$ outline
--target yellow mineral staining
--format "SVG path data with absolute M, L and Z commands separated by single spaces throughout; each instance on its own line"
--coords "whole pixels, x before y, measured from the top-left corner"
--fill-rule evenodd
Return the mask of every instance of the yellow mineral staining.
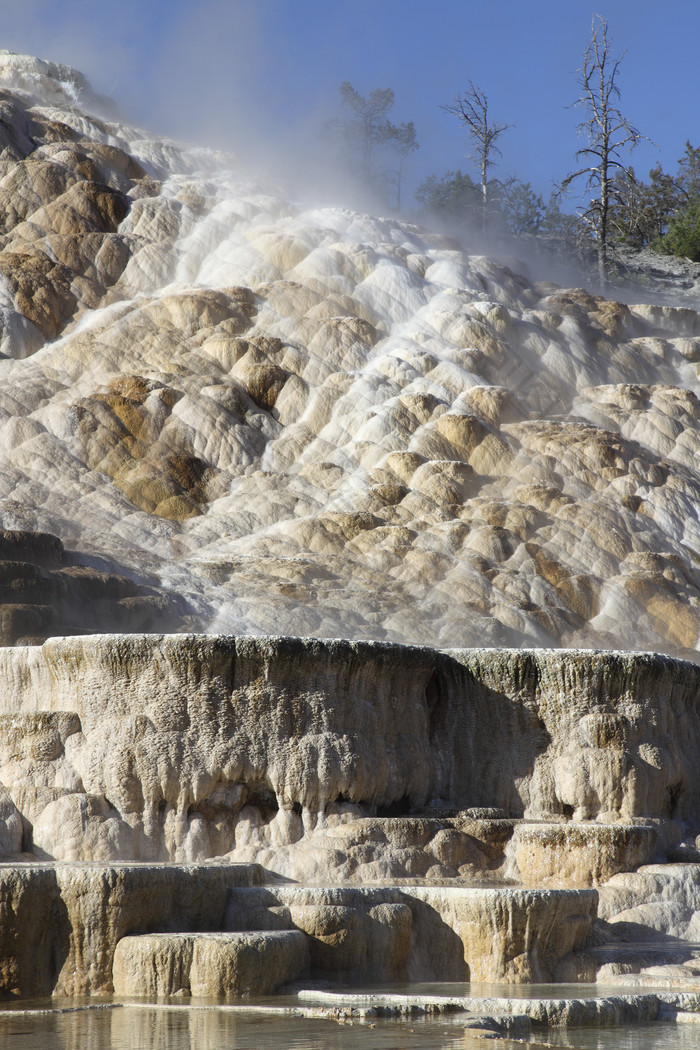
M 273 363 L 261 363 L 259 364 L 252 364 L 237 370 L 237 374 L 242 380 L 250 397 L 259 407 L 270 411 L 274 408 L 278 398 L 290 374 Z
M 56 104 L 45 110 L 10 94 L 1 99 L 9 145 L 0 162 L 0 272 L 5 290 L 0 341 L 0 370 L 0 499 L 14 500 L 28 522 L 60 520 L 61 528 L 112 539 L 135 572 L 163 573 L 205 607 L 203 627 L 358 635 L 441 644 L 552 644 L 662 648 L 687 654 L 696 646 L 696 600 L 700 590 L 698 347 L 700 325 L 693 311 L 621 304 L 581 290 L 533 284 L 492 260 L 467 254 L 455 241 L 397 221 L 331 208 L 306 210 L 245 183 L 212 156 L 207 175 L 196 174 L 204 158 Z M 320 573 L 299 586 L 279 565 L 298 561 Z
M 464 399 L 472 410 L 489 424 L 493 426 L 521 419 L 524 414 L 522 407 L 518 404 L 517 393 L 497 386 L 475 386 L 465 393 Z
M 547 555 L 546 551 L 534 543 L 525 543 L 525 549 L 533 559 L 537 574 L 551 585 L 565 606 L 573 613 L 584 621 L 592 620 L 599 611 L 599 598 L 601 587 L 600 581 L 582 574 L 572 574 L 555 559 Z
M 415 453 L 401 452 L 395 452 L 387 456 L 386 461 L 386 465 L 403 483 L 408 483 L 418 468 L 425 462 L 425 458 Z
M 180 336 L 191 337 L 215 327 L 226 320 L 229 333 L 232 321 L 239 332 L 246 331 L 255 309 L 252 294 L 249 289 L 226 289 L 220 290 L 202 289 L 195 292 L 180 292 L 154 299 L 140 311 L 143 319 L 158 327 L 168 326 L 176 330 Z
M 624 304 L 593 295 L 583 289 L 570 289 L 563 291 L 558 291 L 546 299 L 547 307 L 552 307 L 561 314 L 573 316 L 588 325 L 592 324 L 612 339 L 618 339 L 629 332 L 628 328 L 633 326 L 633 320 L 630 311 Z
M 80 437 L 90 466 L 108 475 L 138 508 L 165 518 L 179 521 L 200 513 L 200 507 L 216 490 L 216 471 L 199 459 L 173 448 L 167 438 L 161 442 L 161 433 L 182 393 L 141 376 L 123 375 L 115 381 L 111 389 L 80 400 L 75 407 Z
M 314 245 L 307 243 L 297 237 L 281 234 L 274 228 L 266 230 L 254 229 L 247 239 L 269 263 L 283 272 L 290 270 L 310 253 Z
M 643 576 L 638 573 L 624 577 L 625 590 L 638 602 L 641 609 L 651 620 L 655 629 L 674 650 L 694 650 L 700 636 L 700 606 L 695 599 L 692 604 L 683 601 L 681 592 L 661 574 L 651 572 Z
M 15 305 L 18 313 L 36 326 L 45 338 L 54 338 L 74 311 L 77 301 L 71 289 L 71 273 L 65 266 L 53 261 L 45 254 L 6 250 L 0 254 L 0 274 L 4 277 L 13 293 Z
M 480 482 L 472 468 L 466 463 L 453 460 L 442 461 L 432 460 L 420 466 L 413 476 L 411 483 L 412 489 L 432 498 L 439 505 L 445 507 L 462 504 L 471 496 L 475 495 L 480 486 Z

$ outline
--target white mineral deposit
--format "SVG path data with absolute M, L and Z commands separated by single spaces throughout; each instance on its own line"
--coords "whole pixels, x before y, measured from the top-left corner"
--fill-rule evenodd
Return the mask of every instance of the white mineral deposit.
M 558 1028 L 643 1022 L 700 1020 L 700 760 L 700 316 L 690 309 L 621 303 L 528 278 L 409 222 L 285 200 L 222 154 L 159 141 L 103 112 L 82 75 L 67 67 L 2 51 L 0 58 L 0 927 L 0 993 L 6 1000 L 80 1001 L 80 1046 L 118 1046 L 125 1017 L 149 1032 L 159 1009 L 205 1047 L 254 1018 L 292 1026 L 337 1022 L 450 1024 L 459 1037 L 557 1038 Z M 0 1011 L 0 1037 L 9 1044 L 24 1008 L 17 1001 Z

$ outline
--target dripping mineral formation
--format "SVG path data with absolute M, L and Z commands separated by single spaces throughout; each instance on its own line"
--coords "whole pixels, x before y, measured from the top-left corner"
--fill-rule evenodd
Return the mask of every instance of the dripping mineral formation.
M 237 169 L 232 158 L 160 142 L 122 123 L 71 68 L 3 52 L 0 63 L 0 848 L 0 988 L 3 995 L 233 996 L 266 994 L 295 979 L 543 982 L 602 980 L 638 994 L 596 1000 L 490 1000 L 492 1030 L 523 1034 L 531 1024 L 593 1023 L 700 1011 L 695 942 L 700 941 L 699 768 L 700 507 L 698 377 L 700 322 L 692 310 L 622 304 L 529 280 L 411 223 L 290 202 Z M 306 989 L 295 1009 L 335 1012 L 333 994 Z M 445 999 L 397 1001 L 385 996 L 379 1010 L 443 1009 Z M 346 994 L 356 1017 L 376 1007 Z M 476 999 L 449 1002 L 473 1013 Z
M 671 960 L 692 978 L 700 896 L 700 866 L 685 840 L 698 829 L 699 669 L 691 663 L 654 655 L 549 650 L 437 650 L 371 642 L 197 636 L 113 635 L 60 639 L 2 650 L 0 736 L 1 815 L 0 926 L 4 994 L 237 995 L 266 993 L 299 976 L 330 973 L 351 980 L 543 981 L 609 979 Z

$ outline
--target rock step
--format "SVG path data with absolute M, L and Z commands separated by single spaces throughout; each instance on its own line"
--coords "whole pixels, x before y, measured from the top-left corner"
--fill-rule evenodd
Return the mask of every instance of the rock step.
M 615 874 L 599 891 L 598 918 L 609 925 L 614 938 L 628 942 L 666 941 L 670 938 L 695 944 L 700 942 L 700 865 L 692 863 L 672 863 L 646 865 L 633 872 Z
M 643 825 L 627 825 L 584 822 L 551 823 L 543 821 L 521 821 L 516 823 L 509 850 L 521 879 L 528 884 L 545 887 L 558 885 L 583 887 L 601 885 L 618 873 L 633 871 L 652 860 L 656 851 L 658 831 L 656 827 Z
M 348 1012 L 355 1010 L 374 1010 L 379 1017 L 383 1008 L 406 1014 L 428 1009 L 432 1012 L 463 1011 L 502 1023 L 508 1015 L 520 1019 L 528 1019 L 532 1026 L 540 1028 L 599 1027 L 623 1024 L 646 1023 L 657 1020 L 695 1022 L 700 1008 L 700 993 L 694 990 L 690 992 L 660 990 L 653 993 L 636 992 L 611 995 L 544 997 L 417 996 L 401 994 L 336 992 L 316 989 L 298 991 L 297 997 L 300 1002 L 336 1006 Z
M 261 885 L 265 875 L 261 866 L 211 862 L 202 864 L 135 863 L 91 864 L 0 863 L 0 944 L 3 950 L 0 972 L 0 998 L 23 997 L 104 995 L 112 993 L 112 962 L 117 943 L 126 935 L 145 930 L 220 930 L 229 892 L 233 887 Z
M 600 983 L 623 983 L 630 977 L 645 976 L 652 983 L 659 978 L 684 977 L 689 980 L 700 976 L 700 948 L 686 943 L 636 943 L 632 942 L 596 946 L 585 949 L 579 956 L 580 973 Z
M 597 891 L 590 889 L 526 889 L 513 887 L 394 885 L 364 887 L 329 887 L 284 884 L 261 886 L 238 886 L 230 891 L 223 924 L 229 930 L 279 930 L 293 926 L 309 935 L 310 972 L 345 980 L 392 982 L 418 980 L 499 982 L 547 981 L 554 979 L 560 962 L 567 954 L 584 948 L 596 913 Z
M 113 965 L 114 991 L 116 995 L 157 997 L 190 995 L 194 997 L 267 995 L 300 976 L 308 967 L 308 939 L 302 931 L 260 931 L 209 933 L 161 933 L 124 937 L 117 943 Z

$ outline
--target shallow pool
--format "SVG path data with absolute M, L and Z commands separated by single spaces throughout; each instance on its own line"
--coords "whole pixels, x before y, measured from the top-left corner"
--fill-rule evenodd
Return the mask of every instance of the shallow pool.
M 256 1015 L 216 1004 L 176 1005 L 36 1002 L 6 1006 L 0 1010 L 0 1045 L 5 1050 L 121 1050 L 400 1050 L 516 1050 L 528 1041 L 491 1037 L 485 1040 L 465 1029 L 465 1015 L 403 1020 L 377 1020 L 371 1023 L 341 1024 L 334 1020 Z M 700 1045 L 700 1025 L 660 1023 L 600 1029 L 535 1032 L 528 1043 L 534 1047 L 566 1047 L 581 1050 L 697 1050 Z

